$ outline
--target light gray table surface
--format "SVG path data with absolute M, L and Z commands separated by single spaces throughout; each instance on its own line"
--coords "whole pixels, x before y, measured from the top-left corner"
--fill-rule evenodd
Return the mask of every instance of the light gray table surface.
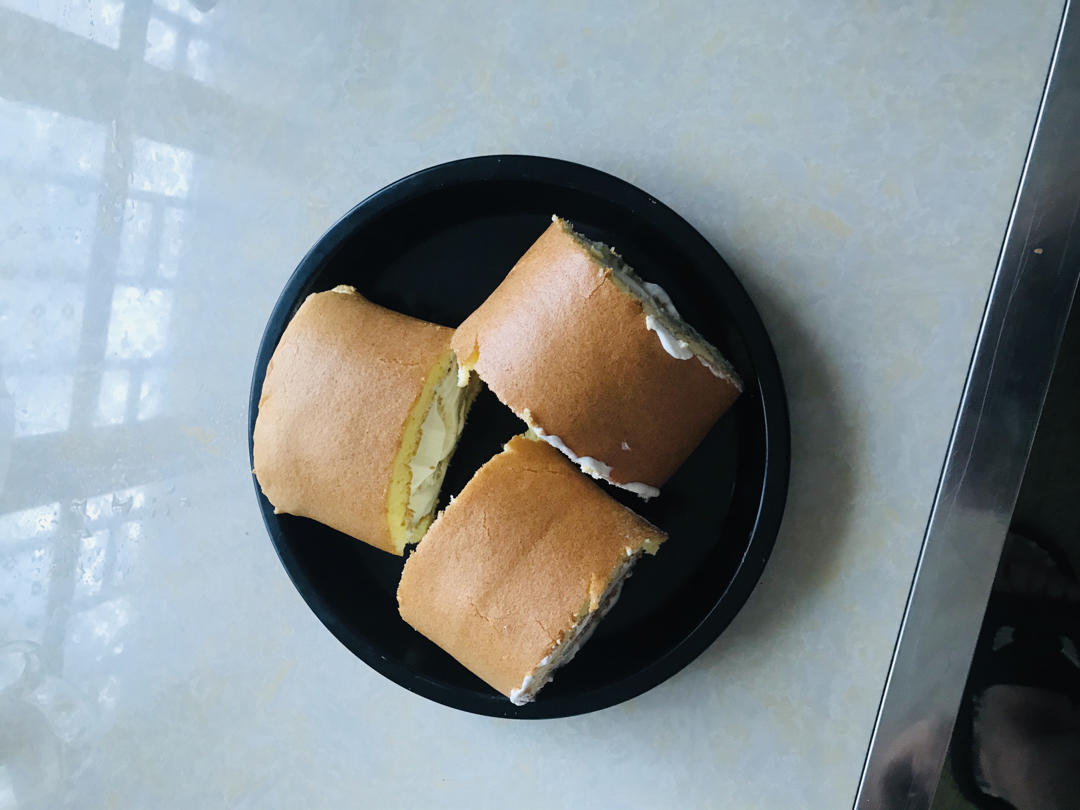
M 0 6 L 0 808 L 615 807 L 839 808 L 851 805 L 1053 44 L 1061 5 L 1055 2 L 647 3 L 294 3 L 223 0 L 204 12 L 182 0 L 22 3 Z M 579 718 L 525 723 L 466 715 L 416 697 L 368 669 L 325 630 L 291 586 L 264 533 L 247 471 L 246 400 L 255 348 L 274 299 L 302 254 L 337 217 L 372 191 L 410 171 L 453 158 L 494 152 L 538 153 L 583 162 L 630 180 L 674 207 L 718 247 L 747 287 L 772 334 L 790 395 L 793 463 L 786 519 L 761 584 L 723 637 L 677 677 L 627 704 Z

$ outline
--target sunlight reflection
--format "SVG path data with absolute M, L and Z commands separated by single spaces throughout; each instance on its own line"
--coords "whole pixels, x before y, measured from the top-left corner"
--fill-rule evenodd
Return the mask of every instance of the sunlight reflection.
M 95 231 L 99 194 L 89 189 L 67 187 L 52 183 L 13 177 L 9 186 L 14 203 L 20 211 L 19 221 L 4 225 L 3 235 L 5 246 L 0 262 L 0 278 L 5 280 L 19 274 L 26 278 L 53 278 L 68 275 L 85 276 L 89 266 L 92 237 Z M 21 259 L 17 268 L 14 263 L 15 255 Z
M 188 193 L 193 160 L 193 156 L 190 151 L 172 145 L 137 137 L 134 141 L 134 155 L 131 181 L 134 189 L 175 197 L 185 197 Z
M 137 420 L 145 420 L 161 415 L 165 401 L 165 394 L 166 376 L 162 368 L 157 366 L 146 369 L 141 384 L 137 412 Z
M 195 80 L 208 84 L 213 78 L 213 72 L 210 66 L 210 58 L 211 52 L 210 43 L 202 39 L 193 39 L 188 43 L 183 70 Z
M 52 532 L 55 528 L 60 514 L 60 505 L 58 501 L 53 503 L 0 515 L 0 541 L 7 543 L 27 539 Z
M 163 278 L 170 279 L 177 275 L 182 245 L 183 226 L 185 219 L 185 214 L 183 210 L 173 207 L 166 207 L 162 215 L 163 218 L 159 245 L 159 264 L 158 271 Z
M 107 710 L 111 710 L 115 708 L 117 701 L 117 694 L 119 686 L 119 681 L 115 675 L 110 675 L 106 680 L 105 684 L 98 692 L 98 704 L 103 708 Z M 119 649 L 114 649 L 114 653 L 122 651 L 122 644 Z
M 6 382 L 14 404 L 15 425 L 14 434 L 16 438 L 43 434 L 66 430 L 70 424 L 74 378 L 72 373 L 58 374 L 26 374 L 12 375 Z
M 111 532 L 107 529 L 101 529 L 92 533 L 85 534 L 81 539 L 78 566 L 76 573 L 76 596 L 85 598 L 96 595 L 102 588 L 105 569 L 106 550 Z
M 166 70 L 172 69 L 175 65 L 177 53 L 177 30 L 166 22 L 156 18 L 151 18 L 148 23 L 144 58 L 147 63 Z
M 0 570 L 0 627 L 6 628 L 4 637 L 41 642 L 46 620 L 49 582 L 69 571 L 76 602 L 116 596 L 109 591 L 132 576 L 142 540 L 142 524 L 138 514 L 148 506 L 147 486 L 136 486 L 73 501 L 65 510 L 59 501 L 0 515 Z M 112 598 L 106 603 L 88 607 L 68 623 L 68 644 L 115 649 L 118 631 L 128 623 L 127 601 L 122 598 Z
M 130 600 L 126 597 L 118 597 L 98 604 L 93 607 L 73 615 L 69 623 L 68 647 L 90 647 L 101 655 L 115 641 L 120 630 L 130 622 Z
M 120 424 L 125 420 L 125 416 L 130 382 L 130 372 L 126 369 L 113 369 L 103 372 L 101 379 L 97 412 L 94 423 L 98 425 Z
M 145 487 L 134 487 L 87 498 L 81 505 L 81 511 L 87 522 L 92 523 L 110 515 L 126 515 L 134 509 L 142 508 L 146 502 Z
M 120 240 L 120 251 L 117 262 L 117 274 L 123 276 L 140 276 L 145 270 L 145 266 L 151 243 L 151 233 L 153 224 L 154 206 L 150 201 L 129 198 L 125 201 Z
M 155 5 L 193 23 L 199 23 L 205 15 L 186 0 L 155 0 Z
M 156 271 L 162 278 L 171 279 L 177 275 L 182 247 L 185 212 L 177 207 L 143 199 L 127 199 L 122 223 L 117 271 L 123 277 L 153 275 L 155 248 L 157 262 Z
M 3 575 L 0 579 L 0 626 L 5 628 L 4 639 L 16 639 L 40 642 L 48 597 L 48 584 L 53 563 L 53 549 L 46 544 L 39 547 L 6 553 L 2 559 Z
M 107 340 L 107 356 L 123 358 L 148 358 L 162 351 L 165 347 L 172 296 L 170 291 L 159 289 L 145 290 L 137 287 L 117 286 L 114 291 Z
M 128 521 L 123 523 L 115 530 L 113 539 L 115 559 L 112 577 L 114 584 L 121 584 L 132 575 L 138 558 L 143 535 L 141 522 L 136 521 Z
M 98 198 L 95 180 L 102 168 L 106 135 L 102 125 L 33 106 L 0 99 L 0 118 L 5 122 L 4 137 L 0 138 L 0 167 L 10 177 L 8 189 L 20 213 L 19 217 L 4 226 L 5 249 L 0 260 L 0 279 L 7 279 L 19 274 L 54 277 L 67 273 L 86 274 L 92 237 L 95 232 Z M 15 256 L 23 257 L 18 268 L 12 263 Z
M 16 358 L 20 364 L 54 364 L 60 362 L 70 362 L 76 359 L 82 322 L 85 288 L 82 284 L 28 281 L 22 283 L 0 284 L 0 347 L 8 357 Z
M 95 76 L 75 76 L 71 109 L 102 114 L 101 122 L 0 98 L 0 174 L 14 214 L 0 225 L 0 378 L 0 464 L 10 455 L 9 488 L 0 492 L 8 512 L 0 514 L 0 642 L 40 644 L 41 687 L 25 698 L 44 717 L 51 736 L 74 743 L 98 720 L 86 714 L 99 706 L 111 711 L 127 694 L 112 670 L 142 609 L 131 588 L 146 572 L 146 549 L 161 547 L 160 530 L 177 502 L 174 483 L 141 483 L 165 475 L 174 466 L 151 456 L 132 466 L 124 463 L 154 426 L 133 422 L 159 418 L 168 407 L 170 334 L 182 297 L 175 280 L 182 277 L 194 184 L 195 153 L 170 143 L 170 129 L 152 129 L 162 140 L 143 138 L 145 115 L 128 116 L 130 106 L 106 97 L 104 108 L 78 89 L 94 92 Z M 157 67 L 208 83 L 219 40 L 200 26 L 205 15 L 185 0 L 145 0 L 126 9 L 122 0 L 84 0 L 41 7 L 33 0 L 4 3 L 70 33 L 20 20 L 26 31 L 40 32 L 43 42 L 19 43 L 28 54 L 40 45 L 79 49 L 82 69 L 140 82 L 147 76 L 196 94 L 201 90 L 190 79 L 162 77 Z M 15 799 L 8 773 L 0 764 L 0 810 Z M 113 54 L 74 39 L 69 33 L 120 50 Z M 66 683 L 78 683 L 82 704 L 64 689 Z M 39 99 L 60 98 L 51 90 Z M 105 492 L 128 482 L 138 485 Z
M 156 0 L 147 28 L 144 56 L 146 62 L 164 70 L 181 72 L 202 83 L 210 83 L 214 77 L 210 63 L 212 51 L 211 43 L 200 34 L 200 25 L 205 15 L 186 0 Z
M 101 45 L 116 49 L 119 45 L 124 4 L 118 0 L 86 0 L 76 3 L 42 3 L 38 0 L 7 0 L 7 5 L 14 10 L 19 11 Z
M 105 131 L 101 124 L 65 115 L 55 111 L 0 98 L 0 116 L 4 121 L 4 138 L 0 140 L 0 157 L 22 171 L 32 170 L 41 171 L 53 176 L 62 175 L 90 176 L 98 174 L 102 169 L 105 141 Z
M 4 387 L 11 396 L 14 419 L 13 438 L 34 436 L 66 430 L 70 425 L 75 374 L 62 372 L 76 362 L 83 324 L 86 291 L 83 283 L 73 280 L 88 275 L 93 236 L 97 229 L 98 194 L 94 183 L 102 168 L 106 137 L 103 125 L 38 107 L 0 99 L 0 114 L 7 124 L 0 142 L 0 165 L 9 176 L 9 189 L 21 215 L 4 229 L 5 249 L 0 260 L 0 351 L 7 360 Z

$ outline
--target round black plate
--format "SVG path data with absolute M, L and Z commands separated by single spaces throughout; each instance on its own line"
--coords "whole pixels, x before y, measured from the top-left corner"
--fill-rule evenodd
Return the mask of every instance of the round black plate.
M 567 716 L 611 706 L 652 688 L 692 661 L 719 635 L 744 603 L 763 570 L 778 531 L 786 497 L 789 462 L 789 427 L 784 389 L 772 345 L 751 300 L 721 257 L 685 220 L 646 193 L 610 175 L 570 162 L 530 156 L 487 156 L 456 161 L 417 172 L 373 194 L 334 225 L 299 264 L 274 307 L 258 350 L 249 403 L 249 447 L 266 366 L 287 322 L 306 295 L 348 283 L 379 305 L 454 327 L 485 299 L 557 212 L 587 235 L 613 245 L 645 279 L 659 283 L 669 292 L 680 312 L 728 357 L 746 382 L 745 392 L 653 502 L 610 487 L 609 493 L 670 533 L 658 556 L 642 559 L 619 602 L 579 654 L 529 706 L 516 707 L 399 619 L 394 597 L 403 561 L 308 519 L 276 514 L 255 483 L 265 524 L 284 567 L 308 605 L 337 638 L 370 666 L 409 690 L 449 706 L 481 714 L 521 718 Z M 475 404 L 444 484 L 443 504 L 523 425 L 486 390 Z

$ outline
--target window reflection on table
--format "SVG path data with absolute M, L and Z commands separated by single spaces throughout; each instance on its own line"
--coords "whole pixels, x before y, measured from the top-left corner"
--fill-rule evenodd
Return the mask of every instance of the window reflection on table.
M 193 150 L 133 130 L 116 104 L 116 114 L 91 121 L 77 114 L 94 108 L 52 110 L 31 98 L 0 98 L 0 175 L 10 192 L 0 250 L 0 730 L 0 808 L 59 799 L 62 782 L 79 768 L 83 740 L 106 730 L 117 699 L 117 678 L 110 660 L 125 653 L 125 631 L 136 619 L 128 593 L 147 548 L 160 541 L 152 531 L 156 515 L 176 504 L 174 479 L 185 472 L 182 458 L 171 465 L 119 463 L 118 459 L 138 456 L 151 434 L 170 424 L 170 381 L 177 287 L 184 283 L 185 245 L 198 158 Z M 71 50 L 78 36 L 77 58 L 124 75 L 136 71 L 167 70 L 204 84 L 212 80 L 213 43 L 200 32 L 205 14 L 184 0 L 108 0 L 47 4 L 19 0 L 0 4 L 0 16 L 30 32 L 27 46 Z

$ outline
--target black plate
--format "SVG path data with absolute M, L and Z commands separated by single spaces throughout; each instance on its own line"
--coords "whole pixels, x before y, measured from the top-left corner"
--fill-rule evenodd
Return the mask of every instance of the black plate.
M 557 212 L 589 236 L 613 245 L 645 279 L 659 283 L 669 292 L 680 312 L 729 358 L 746 382 L 746 391 L 654 501 L 647 503 L 609 486 L 608 492 L 671 534 L 656 558 L 645 557 L 625 586 L 620 601 L 579 654 L 529 706 L 516 707 L 399 619 L 394 597 L 403 561 L 308 519 L 276 514 L 255 483 L 264 522 L 284 567 L 308 605 L 339 640 L 374 669 L 413 692 L 449 706 L 486 715 L 522 718 L 567 716 L 611 706 L 652 688 L 696 658 L 726 627 L 755 586 L 775 541 L 786 497 L 789 463 L 789 430 L 785 394 L 773 348 L 752 302 L 723 259 L 685 220 L 646 193 L 610 175 L 569 162 L 531 156 L 489 156 L 462 160 L 425 169 L 385 187 L 355 207 L 325 234 L 300 263 L 274 307 L 258 350 L 249 403 L 249 447 L 266 366 L 288 320 L 307 294 L 348 283 L 379 304 L 424 319 L 456 327 L 490 293 Z M 442 503 L 461 490 L 477 468 L 524 426 L 486 390 L 475 405 L 445 481 Z

